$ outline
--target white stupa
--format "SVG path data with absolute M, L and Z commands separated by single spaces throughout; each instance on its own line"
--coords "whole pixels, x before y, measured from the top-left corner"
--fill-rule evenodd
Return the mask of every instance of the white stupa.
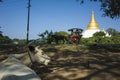
M 95 19 L 93 10 L 92 12 L 92 16 L 90 21 L 88 25 L 86 30 L 84 30 L 82 34 L 82 38 L 87 38 L 92 37 L 94 33 L 101 31 L 99 28 L 99 26 Z

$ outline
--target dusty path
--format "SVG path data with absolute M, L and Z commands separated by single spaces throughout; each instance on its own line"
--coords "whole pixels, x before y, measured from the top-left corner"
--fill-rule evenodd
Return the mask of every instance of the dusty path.
M 51 64 L 45 68 L 46 67 L 38 67 L 38 69 L 36 71 L 43 80 L 120 80 L 120 62 L 120 52 L 118 50 L 114 51 L 115 50 L 110 51 L 109 49 L 102 48 L 102 49 L 99 47 L 81 47 L 79 48 L 81 49 L 77 50 L 76 46 L 53 46 L 55 47 L 45 48 L 46 53 L 51 56 L 54 60 L 53 60 L 52 64 Z
M 34 69 L 39 76 L 44 80 L 120 80 L 120 52 L 118 48 L 116 49 L 115 47 L 112 51 L 110 48 L 99 47 L 95 46 L 84 46 L 80 47 L 72 46 L 60 45 L 58 46 L 44 46 L 42 47 L 44 50 L 53 60 L 51 64 L 45 67 L 45 66 L 35 64 L 34 67 Z M 1 61 L 3 58 L 3 53 L 0 57 Z

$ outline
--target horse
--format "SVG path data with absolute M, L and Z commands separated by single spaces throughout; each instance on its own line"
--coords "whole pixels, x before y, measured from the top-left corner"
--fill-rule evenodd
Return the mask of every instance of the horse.
M 67 42 L 68 40 L 66 36 L 58 35 L 51 35 L 50 41 L 52 42 L 53 40 L 56 44 L 60 44 L 58 43 L 62 41 L 64 44 L 66 40 Z

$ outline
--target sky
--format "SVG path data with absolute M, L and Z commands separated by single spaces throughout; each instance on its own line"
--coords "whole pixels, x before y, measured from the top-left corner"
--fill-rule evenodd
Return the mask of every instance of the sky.
M 80 5 L 80 2 L 78 2 L 75 0 L 31 0 L 30 17 L 29 35 L 29 39 L 37 39 L 39 38 L 38 34 L 44 33 L 47 29 L 50 33 L 51 29 L 53 32 L 60 31 L 64 31 L 68 32 L 68 29 L 75 28 L 80 28 L 84 30 L 86 29 L 89 22 L 91 18 L 91 14 L 93 10 L 94 11 L 95 17 L 96 20 L 99 25 L 99 28 L 105 30 L 109 28 L 113 28 L 117 30 L 118 31 L 120 31 L 120 19 L 112 19 L 108 17 L 104 17 L 102 16 L 103 12 L 100 9 L 100 3 L 98 3 L 86 1 L 84 4 Z M 27 12 L 28 0 L 4 0 L 4 2 L 0 3 L 0 27 L 1 25 L 0 31 L 2 31 L 4 36 L 5 35 L 8 36 L 12 39 L 16 38 L 21 39 L 26 39 L 27 25 Z

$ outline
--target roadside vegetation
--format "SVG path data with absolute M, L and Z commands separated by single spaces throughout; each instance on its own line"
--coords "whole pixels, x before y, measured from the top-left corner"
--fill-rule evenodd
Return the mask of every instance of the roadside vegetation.
M 42 79 L 43 80 L 120 80 L 120 56 L 120 33 L 116 31 L 112 31 L 112 33 L 110 33 L 111 36 L 106 38 L 103 32 L 99 32 L 95 33 L 93 37 L 89 38 L 81 38 L 80 43 L 81 44 L 73 44 L 69 42 L 71 41 L 65 41 L 64 44 L 62 40 L 61 40 L 57 43 L 53 40 L 54 41 L 50 42 L 50 37 L 49 33 L 51 34 L 67 37 L 69 34 L 67 32 L 61 31 L 59 32 L 48 32 L 48 33 L 44 35 L 43 32 L 44 37 L 41 37 L 40 33 L 39 35 L 39 39 L 29 41 L 29 45 L 38 46 L 42 49 L 43 49 L 44 53 L 51 57 L 52 61 L 51 62 L 48 66 L 39 65 L 37 64 L 33 64 L 33 66 L 31 68 L 35 70 L 35 71 Z M 11 54 L 18 53 L 18 54 L 23 53 L 28 51 L 25 39 L 21 40 L 22 39 L 10 39 L 8 36 L 6 40 L 4 37 L 6 37 L 1 33 L 2 36 L 0 38 L 0 62 L 6 59 L 10 53 Z M 113 34 L 113 32 L 116 32 L 116 33 Z

